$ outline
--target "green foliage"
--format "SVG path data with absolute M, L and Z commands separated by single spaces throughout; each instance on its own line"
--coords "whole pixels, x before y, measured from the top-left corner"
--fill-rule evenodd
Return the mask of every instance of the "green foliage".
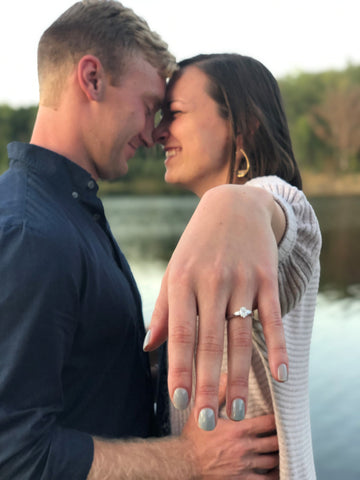
M 14 109 L 6 105 L 0 105 L 0 174 L 8 168 L 8 162 L 6 146 L 11 141 L 16 140 L 25 142 L 29 141 L 36 114 L 37 108 L 33 107 Z
M 339 71 L 327 71 L 319 73 L 301 73 L 280 79 L 279 84 L 283 97 L 295 153 L 301 168 L 315 172 L 341 171 L 345 173 L 360 172 L 360 65 L 349 65 L 346 69 Z M 180 193 L 171 186 L 167 186 L 164 181 L 164 155 L 159 145 L 150 149 L 140 148 L 133 159 L 129 161 L 129 172 L 124 178 L 116 182 L 100 184 L 103 192 L 146 193 Z M 29 141 L 36 113 L 36 107 L 13 109 L 6 105 L 0 105 L 0 172 L 4 171 L 8 165 L 6 146 L 12 140 Z
M 301 167 L 316 171 L 336 171 L 349 172 L 360 171 L 360 131 L 360 66 L 349 65 L 344 71 L 329 71 L 318 73 L 301 73 L 295 76 L 287 76 L 279 81 L 296 157 Z

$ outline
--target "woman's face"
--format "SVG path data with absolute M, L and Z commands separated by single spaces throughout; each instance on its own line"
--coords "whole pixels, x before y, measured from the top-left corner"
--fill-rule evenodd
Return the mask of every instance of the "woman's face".
M 220 116 L 216 102 L 210 97 L 206 90 L 208 82 L 206 74 L 194 66 L 189 66 L 184 70 L 179 79 L 170 84 L 166 95 L 162 120 L 154 133 L 154 139 L 163 145 L 166 157 L 165 163 L 166 171 L 165 178 L 166 182 L 180 185 L 201 196 L 210 188 L 228 182 L 231 146 L 230 135 L 230 129 L 228 121 Z

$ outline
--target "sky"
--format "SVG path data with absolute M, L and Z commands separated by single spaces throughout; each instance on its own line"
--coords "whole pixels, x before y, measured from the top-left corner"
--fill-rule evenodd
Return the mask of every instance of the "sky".
M 360 65 L 360 2 L 356 0 L 270 0 L 177 0 L 123 0 L 124 4 L 146 19 L 152 29 L 159 33 L 179 60 L 199 53 L 234 52 L 252 56 L 264 63 L 277 78 L 302 72 L 316 72 L 331 69 L 342 69 L 351 64 Z M 0 55 L 1 67 L 0 104 L 8 104 L 14 107 L 34 105 L 38 103 L 38 89 L 36 59 L 37 44 L 43 31 L 64 11 L 73 4 L 75 0 L 1 0 L 0 11 Z

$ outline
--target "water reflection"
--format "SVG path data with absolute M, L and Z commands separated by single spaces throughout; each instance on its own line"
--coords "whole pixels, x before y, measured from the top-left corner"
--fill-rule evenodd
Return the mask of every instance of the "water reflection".
M 196 207 L 198 201 L 196 197 L 128 197 L 108 197 L 104 199 L 105 209 L 113 230 L 114 234 L 131 263 L 146 262 L 150 261 L 167 263 L 182 232 Z M 323 245 L 321 255 L 322 272 L 321 276 L 320 291 L 332 296 L 360 298 L 360 197 L 322 198 L 310 199 L 319 220 L 323 238 Z
M 167 263 L 178 241 L 198 202 L 197 198 L 192 196 L 180 197 L 129 197 L 105 197 L 104 202 L 105 210 L 113 232 L 122 249 L 131 263 L 146 262 L 156 262 L 161 261 Z
M 360 197 L 326 197 L 320 198 L 312 199 L 312 204 L 318 216 L 321 228 L 323 239 L 323 246 L 321 254 L 321 258 L 322 272 L 320 289 L 324 292 L 333 292 L 342 297 L 353 296 L 360 298 L 360 224 Z
M 358 373 L 360 357 L 357 345 L 360 333 L 360 249 L 360 198 L 316 198 L 311 201 L 319 219 L 323 237 L 323 247 L 321 256 L 322 272 L 320 292 L 315 318 L 310 360 L 310 398 L 314 453 L 318 480 L 360 479 L 360 468 L 358 460 L 360 421 L 358 410 L 360 402 L 360 377 Z M 168 260 L 197 203 L 196 197 L 169 198 L 165 197 L 109 197 L 104 199 L 105 209 L 114 234 L 129 260 L 142 295 L 145 324 L 149 323 L 164 271 Z

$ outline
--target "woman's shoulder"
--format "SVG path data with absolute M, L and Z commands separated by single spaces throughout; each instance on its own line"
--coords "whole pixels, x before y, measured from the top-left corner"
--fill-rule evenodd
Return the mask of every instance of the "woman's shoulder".
M 263 176 L 253 178 L 246 183 L 247 185 L 252 186 L 257 186 L 265 189 L 283 197 L 289 199 L 297 197 L 304 197 L 306 198 L 302 190 L 299 190 L 297 187 L 290 184 L 281 178 L 277 176 L 273 175 Z

